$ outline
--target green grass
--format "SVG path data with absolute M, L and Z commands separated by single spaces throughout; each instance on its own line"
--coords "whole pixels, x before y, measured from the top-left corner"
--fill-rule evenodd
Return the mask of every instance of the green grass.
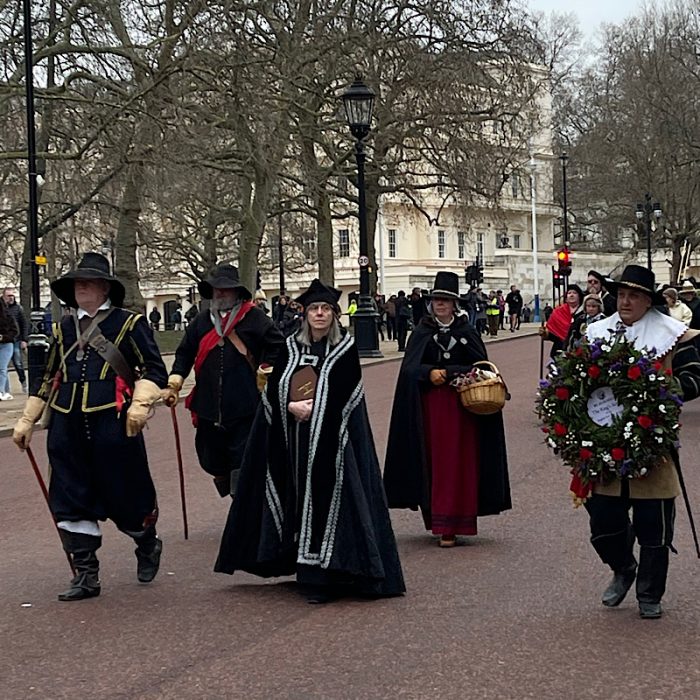
M 160 331 L 153 333 L 161 353 L 165 353 L 174 352 L 178 346 L 184 334 L 184 331 L 176 331 Z

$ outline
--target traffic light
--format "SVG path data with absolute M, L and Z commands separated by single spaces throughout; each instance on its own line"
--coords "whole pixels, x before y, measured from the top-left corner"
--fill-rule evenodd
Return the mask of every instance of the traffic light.
M 563 280 L 560 274 L 556 271 L 554 271 L 553 274 L 553 279 L 554 287 L 557 288 L 560 286 Z
M 572 269 L 571 254 L 568 248 L 563 248 L 557 252 L 558 268 L 558 272 L 560 276 L 568 277 L 571 273 Z
M 483 285 L 484 279 L 483 267 L 480 263 L 476 266 L 477 268 L 477 281 L 479 285 Z
M 187 299 L 189 303 L 189 304 L 193 305 L 195 301 L 195 289 L 193 286 L 189 286 L 187 290 Z

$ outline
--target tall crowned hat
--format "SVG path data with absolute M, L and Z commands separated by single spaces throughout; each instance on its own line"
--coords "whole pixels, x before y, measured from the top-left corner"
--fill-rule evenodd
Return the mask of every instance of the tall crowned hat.
M 341 296 L 341 291 L 330 286 L 324 284 L 318 279 L 314 279 L 309 286 L 295 301 L 300 304 L 306 309 L 311 303 L 325 302 L 332 306 L 338 313 L 340 309 L 338 303 Z
M 653 272 L 647 268 L 637 265 L 628 265 L 624 270 L 619 280 L 607 284 L 609 288 L 616 293 L 621 288 L 631 289 L 640 291 L 648 295 L 651 299 L 654 305 L 662 305 L 665 303 L 662 294 L 656 291 L 655 276 Z
M 432 292 L 431 291 L 430 298 L 447 299 L 459 300 L 459 276 L 455 273 L 447 271 L 439 271 L 436 276 Z
M 250 291 L 241 283 L 238 268 L 230 264 L 221 264 L 216 267 L 206 278 L 198 283 L 198 290 L 203 299 L 213 299 L 213 289 L 233 289 L 238 290 L 241 298 L 250 300 L 252 297 Z
M 110 274 L 110 266 L 106 257 L 96 252 L 86 252 L 76 268 L 60 278 L 52 282 L 50 286 L 55 295 L 69 307 L 78 308 L 74 292 L 74 284 L 76 279 L 87 280 L 106 280 L 110 285 L 108 296 L 114 306 L 121 307 L 124 301 L 125 293 L 125 287 L 119 280 Z

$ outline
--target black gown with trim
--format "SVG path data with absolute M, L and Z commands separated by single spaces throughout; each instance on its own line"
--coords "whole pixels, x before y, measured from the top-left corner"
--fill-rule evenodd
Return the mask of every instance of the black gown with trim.
M 335 347 L 326 347 L 325 341 L 305 349 L 292 337 L 288 338 L 268 383 L 246 447 L 238 488 L 223 534 L 215 571 L 231 574 L 240 569 L 263 577 L 297 575 L 299 582 L 317 584 L 342 584 L 357 594 L 382 596 L 402 594 L 405 587 L 365 402 L 359 359 L 353 338 L 346 333 Z M 299 368 L 309 364 L 316 367 L 318 378 L 311 420 L 300 425 L 287 410 L 291 377 Z

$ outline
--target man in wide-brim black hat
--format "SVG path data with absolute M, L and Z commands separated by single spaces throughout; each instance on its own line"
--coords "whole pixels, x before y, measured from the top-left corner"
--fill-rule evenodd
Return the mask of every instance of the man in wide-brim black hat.
M 619 480 L 595 484 L 585 504 L 590 517 L 591 542 L 602 561 L 612 569 L 614 575 L 601 600 L 605 606 L 614 607 L 620 604 L 635 581 L 640 616 L 651 620 L 662 615 L 661 600 L 665 591 L 675 514 L 675 498 L 682 493 L 678 475 L 679 463 L 677 452 L 655 466 L 644 478 Z M 671 369 L 682 387 L 684 402 L 700 396 L 700 361 L 693 340 L 699 331 L 689 331 L 684 324 L 654 308 L 664 300 L 656 288 L 654 272 L 638 265 L 630 265 L 625 268 L 620 279 L 608 285 L 617 296 L 617 311 L 611 316 L 588 326 L 585 333 L 589 340 L 609 340 L 614 333 L 623 333 L 639 349 L 654 350 L 655 358 Z M 633 551 L 635 537 L 640 546 L 638 564 Z M 632 507 L 634 527 L 630 524 L 629 513 Z
M 187 327 L 183 338 L 176 351 L 175 360 L 163 398 L 167 405 L 175 406 L 185 378 L 194 367 L 196 383 L 186 402 L 196 428 L 195 445 L 201 467 L 212 476 L 218 493 L 223 497 L 233 493 L 248 435 L 260 398 L 259 386 L 264 385 L 264 378 L 270 371 L 284 338 L 264 312 L 253 303 L 250 292 L 240 279 L 238 268 L 229 264 L 219 264 L 198 286 L 200 294 L 205 300 L 211 300 L 210 308 L 200 312 Z
M 141 315 L 121 308 L 125 292 L 123 284 L 110 274 L 108 260 L 98 253 L 86 253 L 76 268 L 51 284 L 52 290 L 71 310 L 55 327 L 44 380 L 32 388 L 23 414 L 14 429 L 13 440 L 23 450 L 29 445 L 34 424 L 47 409 L 51 411 L 46 445 L 51 466 L 50 503 L 64 547 L 71 557 L 77 573 L 67 591 L 59 595 L 59 601 L 74 601 L 100 594 L 99 565 L 96 553 L 101 544 L 100 520 L 110 519 L 136 542 L 137 576 L 142 584 L 152 581 L 158 570 L 162 545 L 156 534 L 157 504 L 141 432 L 166 380 L 167 372 L 147 321 Z

